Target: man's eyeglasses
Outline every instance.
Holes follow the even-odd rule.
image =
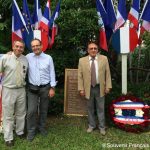
[[[89,50],[98,50],[98,48],[96,47],[91,47],[93,48],[89,48]]]
[[[32,47],[33,48],[42,46],[40,45],[34,45],[30,47]]]

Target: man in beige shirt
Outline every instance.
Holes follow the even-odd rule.
[[[25,84],[26,84],[25,80],[28,66],[28,62],[25,56],[22,55],[25,46],[23,41],[15,41],[13,44],[13,51],[12,55],[7,54],[3,56],[0,60],[0,73],[3,73],[2,88],[2,102],[3,114],[2,112],[3,118],[3,125],[4,139],[7,146],[14,146],[13,137],[14,121],[15,123],[15,131],[17,135],[21,138],[23,136],[24,132],[25,119],[26,111],[26,99]]]

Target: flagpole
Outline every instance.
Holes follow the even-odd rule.
[[[141,20],[141,18],[145,9],[146,6],[148,2],[148,0],[146,0],[146,2],[144,6],[141,14],[139,20]]]
[[[122,94],[125,94],[126,96],[127,92],[127,54],[121,54],[122,62]]]

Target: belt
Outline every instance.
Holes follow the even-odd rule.
[[[30,85],[35,86],[41,88],[43,88],[51,84],[48,83],[48,84],[41,85],[37,86],[39,85],[34,85],[30,83],[29,82]]]
[[[50,83],[44,85],[40,85],[37,87],[41,88],[45,87],[51,84],[48,84]]]
[[[100,86],[100,84],[97,84],[93,87],[96,87],[96,86]],[[93,86],[91,85],[92,88]]]

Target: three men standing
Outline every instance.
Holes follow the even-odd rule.
[[[85,57],[79,59],[78,72],[78,88],[80,95],[86,98],[87,100],[88,117],[89,127],[87,130],[88,133],[92,132],[96,126],[95,116],[94,103],[96,104],[96,110],[99,123],[100,134],[105,135],[105,117],[104,110],[105,110],[104,106],[105,100],[105,96],[110,90],[112,88],[110,70],[109,65],[107,57],[102,55],[98,54],[98,47],[96,43],[94,42],[89,42],[88,45],[87,50],[89,55]]]

